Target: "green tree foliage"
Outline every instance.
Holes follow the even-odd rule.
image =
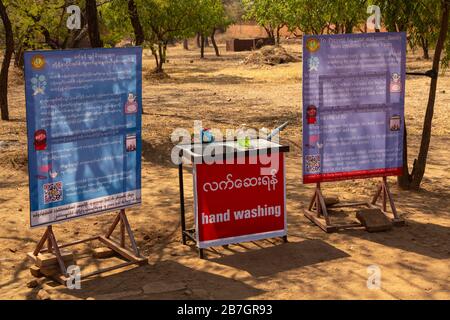
[[[298,30],[305,34],[322,34],[328,31],[329,33],[332,29],[332,22],[336,23],[336,19],[332,17],[336,14],[332,9],[333,6],[332,1],[320,0],[315,1],[301,0],[287,0],[289,9],[287,17],[287,24],[290,30],[295,33]]]
[[[289,0],[243,0],[245,11],[244,19],[253,20],[265,29],[269,37],[275,40],[279,45],[280,41],[280,32],[283,27],[287,25],[288,22],[289,10],[293,8]]]
[[[189,37],[193,35],[192,24],[197,18],[200,5],[199,0],[136,0],[137,10],[139,14],[144,32],[145,43],[151,50],[155,58],[156,66],[156,72],[162,72],[164,63],[166,62],[167,47],[169,43],[185,38]]]
[[[190,37],[199,32],[205,37],[210,35],[218,56],[219,52],[214,40],[214,36],[217,29],[227,27],[232,21],[227,17],[223,2],[219,0],[130,0],[126,1],[120,0],[114,0],[102,7],[100,12],[108,31],[107,38],[112,40],[132,36],[138,45],[139,32],[141,28],[143,38],[142,45],[151,49],[156,63],[156,72],[161,74],[166,59],[168,44]]]
[[[245,12],[244,10],[244,6],[242,2],[242,0],[223,0],[222,2],[224,6],[226,13],[227,17],[234,23],[242,22],[242,18],[243,18]]]
[[[87,20],[85,12],[85,0],[72,1],[64,0],[9,0],[10,5],[8,7],[13,25],[16,48],[15,55],[15,65],[21,67],[23,64],[23,53],[25,50],[46,49],[56,49],[77,48],[83,46],[90,46],[82,42],[88,37],[88,29]],[[70,14],[65,9],[72,4],[78,5],[82,11],[82,28],[78,30],[69,30],[66,24]]]
[[[367,13],[368,1],[364,0],[334,0],[336,1],[331,1],[327,8],[329,11],[328,15],[330,22],[334,24],[335,27],[334,30],[335,33],[350,33],[354,32],[355,28],[359,28],[360,26],[365,25],[368,15]],[[359,31],[365,31],[363,30],[359,29]]]
[[[216,55],[218,56],[220,55],[218,47],[215,40],[215,34],[218,29],[226,29],[230,25],[232,21],[230,17],[228,17],[224,6],[221,0],[198,0],[199,2],[198,12],[193,24],[191,26],[192,31],[196,31],[200,34],[201,40],[201,58],[204,58],[205,38],[210,35],[213,46],[214,46]]]
[[[134,34],[129,14],[127,1],[121,0],[113,0],[106,3],[99,8],[100,22],[105,30],[102,34],[102,38],[106,47],[113,47],[122,40],[132,38],[137,45],[141,45],[142,42],[138,44]]]

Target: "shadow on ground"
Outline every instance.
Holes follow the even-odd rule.
[[[407,226],[395,228],[387,232],[373,233],[369,233],[364,230],[349,230],[341,232],[350,236],[355,237],[380,244],[386,246],[404,251],[412,252],[417,254],[436,259],[450,259],[450,228],[432,223],[421,223],[408,219]]]
[[[138,299],[150,299],[154,300],[175,299],[245,299],[256,296],[264,292],[235,280],[205,272],[194,270],[173,261],[164,261],[154,265],[148,265],[136,268],[116,274],[84,281],[82,281],[82,290],[71,290],[61,287],[53,291],[52,299],[64,298],[64,295],[69,295],[73,297],[85,299],[90,297],[91,298],[102,300],[111,299],[117,300]]]
[[[277,245],[256,250],[248,250],[244,252],[235,253],[210,260],[216,263],[236,268],[236,269],[245,270],[253,276],[258,277],[270,276],[285,271],[299,268],[337,259],[349,257],[348,254],[320,240],[306,240],[301,242],[296,242]],[[231,247],[228,247],[228,251],[232,251]]]

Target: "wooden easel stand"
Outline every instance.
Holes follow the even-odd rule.
[[[27,254],[36,263],[37,256],[42,253],[54,253],[58,262],[59,267],[61,274],[53,279],[62,284],[66,284],[68,277],[66,266],[62,258],[60,249],[98,240],[123,258],[129,261],[114,266],[102,269],[86,274],[82,274],[82,279],[84,279],[103,273],[111,271],[132,265],[142,265],[147,263],[147,259],[141,257],[131,228],[124,209],[122,209],[116,216],[106,235],[97,236],[61,245],[58,244],[51,225],[47,227],[34,252]],[[116,228],[120,222],[120,243],[112,239],[111,237]],[[129,250],[126,246],[126,234],[128,235],[132,250]],[[43,247],[47,242],[47,248]]]

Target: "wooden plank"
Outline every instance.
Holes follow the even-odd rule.
[[[27,257],[31,262],[36,263],[37,257],[38,256],[34,255],[34,252],[28,252],[27,255]]]
[[[32,265],[29,269],[32,276],[36,278],[40,278],[44,276],[40,271],[40,268],[38,266],[34,265]]]
[[[386,203],[387,205],[386,196],[387,198],[386,187],[387,181],[386,177],[383,177],[382,192],[382,209],[385,213],[387,210]]]
[[[386,182],[385,186],[385,190],[387,197],[388,197],[391,208],[393,214],[395,219],[399,219],[399,217],[396,209],[395,204],[393,200],[392,194],[391,194],[388,186]]]
[[[58,264],[57,257],[55,253],[54,252],[52,253],[39,253],[35,258],[35,262],[38,267],[46,267]],[[69,261],[73,261],[74,259],[73,253],[68,251],[60,251],[61,260],[66,262]]]
[[[349,202],[345,203],[342,203],[334,205],[333,205],[331,209],[338,208],[343,208],[350,207],[348,208],[354,207],[365,206],[369,206],[369,203],[367,202]]]
[[[123,221],[121,218],[120,229],[120,244],[122,248],[125,248],[125,226]]]
[[[94,236],[96,237],[92,237],[84,239],[69,243],[60,245],[59,246],[60,249],[68,247],[73,246],[84,243],[89,242],[96,240],[98,240],[99,236]],[[47,249],[45,249],[40,252],[43,253],[47,252]]]
[[[99,259],[105,259],[113,257],[116,254],[114,250],[113,250],[108,247],[98,247],[100,248],[95,248],[92,252],[94,258]]]
[[[321,229],[327,233],[331,233],[337,231],[337,229],[333,226],[328,226],[322,222],[319,218],[317,218],[315,213],[314,212],[305,210],[304,213],[305,217],[306,217],[310,220],[315,224],[321,228]]]
[[[363,227],[361,223],[355,222],[356,223],[342,224],[333,224],[333,227],[337,229],[350,229]]]
[[[315,206],[317,214],[317,216],[319,219],[322,215],[322,214],[319,198],[318,192],[316,190],[315,197]]]
[[[317,192],[318,194],[319,200],[322,214],[324,215],[327,227],[328,225],[329,227],[331,223],[330,218],[328,214],[327,207],[326,207],[324,199],[322,194],[319,188]]]
[[[311,211],[314,205],[316,198],[316,192],[315,190],[314,194],[311,199],[308,207],[308,210]]]
[[[140,255],[138,247],[137,247],[135,239],[129,223],[127,217],[125,213],[125,210],[122,210],[120,214],[121,216],[121,218],[124,224],[130,239],[131,244],[134,251],[135,255],[139,257]]]
[[[377,188],[377,192],[375,194],[372,199],[371,204],[375,205],[379,198],[382,191],[382,185],[380,184]]]
[[[51,253],[53,252],[52,243],[50,240],[50,238],[47,238],[47,250],[50,254]]]
[[[141,262],[131,261],[130,262],[126,262],[118,265],[105,268],[95,271],[85,274],[83,274],[83,279],[98,275],[104,273],[112,271],[129,266],[138,264]]]
[[[120,214],[121,213],[117,214],[113,222],[105,236],[105,238],[110,238],[110,237],[114,231],[116,227],[120,220]]]
[[[115,251],[123,257],[131,261],[138,262],[136,263],[141,263],[146,261],[146,259],[135,255],[134,253],[125,248],[121,248],[120,245],[110,239],[108,239],[104,236],[100,236],[99,239],[103,243],[110,248]]]
[[[56,255],[59,266],[60,266],[61,272],[63,275],[67,275],[66,267],[65,267],[63,259],[61,256],[61,253],[57,244],[56,240],[50,225],[49,233],[48,235],[52,243],[55,255]]]
[[[49,277],[49,278],[58,283],[64,286],[68,285],[67,284],[67,282],[70,278],[64,275],[58,274],[59,275],[54,275]]]
[[[38,243],[35,250],[34,249],[34,253],[33,251],[34,256],[37,256],[41,250],[45,243],[48,237],[49,228],[47,227],[45,232],[44,233],[42,237]]]

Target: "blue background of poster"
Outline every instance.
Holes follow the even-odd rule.
[[[303,41],[303,183],[311,183],[401,174],[403,154],[404,107],[406,66],[406,33],[370,33],[314,36],[304,36]]]
[[[27,116],[31,227],[42,226],[82,216],[115,210],[139,204],[141,200],[141,146],[142,76],[142,48],[66,50],[60,51],[34,51],[25,53],[25,71]],[[104,197],[124,194],[124,198],[111,198],[108,204]]]

